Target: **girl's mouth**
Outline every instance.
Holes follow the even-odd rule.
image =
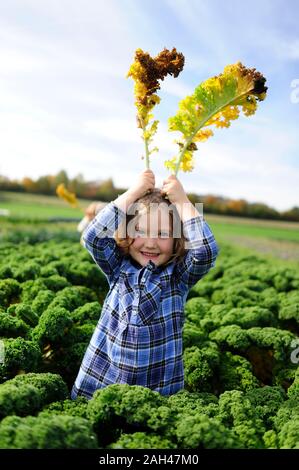
[[[147,258],[157,258],[159,255],[159,253],[155,253],[141,252],[142,255]]]

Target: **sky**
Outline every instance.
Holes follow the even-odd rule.
[[[215,135],[207,141],[199,144],[194,156],[196,166],[192,172],[179,172],[178,177],[187,192],[219,195],[235,199],[243,198],[250,202],[262,202],[281,211],[299,205],[299,134],[298,130],[299,106],[299,2],[295,0],[252,0],[247,8],[238,0],[87,0],[12,0],[0,3],[0,174],[16,179],[54,174],[65,168],[71,178],[81,173],[86,180],[104,180],[111,177],[116,187],[128,188],[145,168],[144,145],[136,125],[136,109],[134,105],[133,80],[125,77],[139,47],[153,57],[166,47],[184,53],[185,67],[177,78],[169,77],[164,80],[158,93],[162,101],[154,110],[154,117],[160,121],[154,144],[160,149],[151,156],[151,168],[156,175],[156,187],[161,187],[164,179],[170,174],[162,162],[177,155],[177,146],[173,141],[180,135],[168,131],[168,118],[176,114],[180,100],[193,93],[195,87],[208,78],[222,72],[225,66],[240,61],[249,68],[254,67],[267,78],[268,93],[266,100],[259,104],[256,114],[250,117],[241,116],[227,129],[215,129]]]

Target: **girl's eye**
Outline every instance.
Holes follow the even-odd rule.
[[[140,230],[136,229],[136,235],[139,236],[144,236],[145,232],[142,230]]]
[[[163,238],[167,238],[169,236],[168,232],[161,232],[160,231],[159,236]]]

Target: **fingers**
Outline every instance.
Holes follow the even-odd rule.
[[[89,220],[91,220],[95,217],[95,213],[93,212],[89,212],[91,211],[87,212],[86,210],[85,215]]]
[[[167,183],[172,181],[176,181],[177,179],[175,175],[172,175],[168,176],[164,181],[163,179],[163,183]]]
[[[169,180],[175,180],[178,178],[173,174],[169,175],[168,176],[166,179],[167,180],[171,179]]]
[[[143,170],[140,176],[139,180],[139,184],[143,187],[145,187],[147,192],[155,188],[155,176],[151,169],[145,169],[147,170]]]
[[[142,174],[145,175],[153,175],[154,177],[154,174],[152,170],[150,169],[145,169],[147,170],[143,170]]]
[[[92,216],[94,215],[97,204],[97,203],[94,202],[90,204],[85,210],[86,215]]]
[[[162,196],[167,196],[174,190],[175,192],[176,185],[174,184],[175,180],[177,180],[175,176],[174,175],[170,175],[168,178],[163,181],[163,186],[162,184],[161,192]]]
[[[155,176],[152,170],[148,169],[146,170],[144,170],[141,174],[142,177],[145,177],[150,178],[148,177],[155,179]]]
[[[167,194],[167,192],[169,189],[169,185],[166,183],[162,186],[161,191],[162,194]]]
[[[146,177],[146,179],[147,183],[153,187],[154,189],[155,185],[155,179],[154,175],[149,175],[149,173]]]

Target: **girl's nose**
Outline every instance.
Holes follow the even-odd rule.
[[[152,247],[156,246],[156,242],[155,238],[146,238],[144,242],[144,245],[147,247]]]

